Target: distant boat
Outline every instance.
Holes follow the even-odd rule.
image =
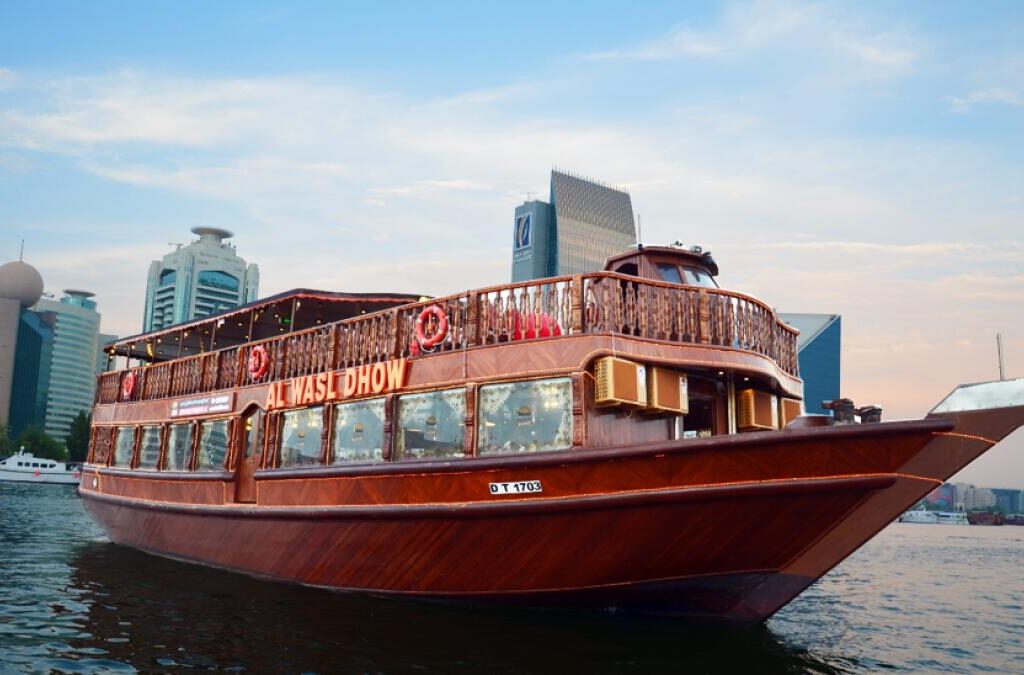
[[[935,524],[940,522],[938,513],[926,510],[922,505],[916,508],[905,512],[898,518],[899,522],[907,523],[930,524]]]
[[[966,513],[962,511],[957,511],[953,512],[938,512],[935,514],[937,518],[937,522],[941,524],[956,525],[967,525],[971,524],[969,521]]]
[[[45,458],[38,458],[19,449],[17,453],[0,461],[0,481],[15,482],[69,484],[75,484],[79,483],[81,473],[81,465],[77,463],[67,463]]]

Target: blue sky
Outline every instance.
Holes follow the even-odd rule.
[[[892,416],[920,416],[957,382],[990,379],[995,373],[994,333],[1003,332],[1010,375],[1024,376],[1024,17],[1020,2],[948,3],[639,2],[635,3],[381,3],[295,2],[57,3],[0,1],[0,259],[16,258],[21,238],[51,293],[70,286],[95,290],[107,331],[123,334],[139,331],[147,266],[200,224],[232,229],[241,255],[260,265],[264,295],[292,287],[444,293],[509,279],[512,209],[529,195],[545,197],[552,166],[579,172],[629,189],[649,244],[680,239],[714,249],[727,286],[763,297],[784,310],[837,312],[844,316],[844,390],[859,400],[881,401]],[[986,458],[994,475],[1011,475],[1024,488],[1024,463],[1004,454],[1013,471]]]

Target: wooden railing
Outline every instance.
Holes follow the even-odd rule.
[[[426,307],[436,305],[443,308],[450,326],[446,338],[428,352],[441,353],[505,342],[594,333],[613,333],[680,344],[720,346],[758,353],[772,359],[785,372],[797,376],[797,331],[781,322],[770,307],[749,296],[718,289],[681,286],[611,273],[599,273],[518,283],[429,300],[264,340],[126,371],[103,373],[97,388],[97,403],[146,400],[197,394],[423,354],[415,340],[415,322]],[[257,344],[266,350],[269,360],[267,373],[256,380],[245,366]],[[135,374],[134,386],[124,386],[128,372]]]

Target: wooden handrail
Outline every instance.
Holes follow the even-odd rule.
[[[586,334],[614,333],[673,343],[718,346],[757,353],[772,359],[786,374],[798,375],[796,340],[798,331],[782,322],[771,307],[750,295],[720,289],[688,286],[608,272],[604,272],[507,284],[409,304],[232,347],[138,368],[140,387],[129,400],[149,400],[262,383],[413,355],[416,318],[429,306],[441,306],[449,320],[448,336],[431,351],[448,352],[509,341]],[[96,397],[97,404],[124,401],[120,372],[100,374]],[[255,379],[245,366],[257,346],[267,351],[269,366],[265,374]]]

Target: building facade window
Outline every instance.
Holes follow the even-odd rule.
[[[332,441],[332,463],[337,464],[356,462],[384,462],[384,434],[385,402],[384,398],[379,398],[340,404],[334,407],[334,423]]]
[[[398,430],[396,448],[396,459],[412,459],[454,457],[464,456],[463,446],[465,411],[465,388],[461,388],[399,397],[398,403]]]
[[[310,466],[320,464],[323,426],[323,406],[319,406],[284,412],[281,416],[281,438],[280,467]]]
[[[488,385],[480,387],[478,426],[478,455],[509,454],[566,449],[572,446],[573,427],[572,408],[572,388],[570,378],[549,379]]]

